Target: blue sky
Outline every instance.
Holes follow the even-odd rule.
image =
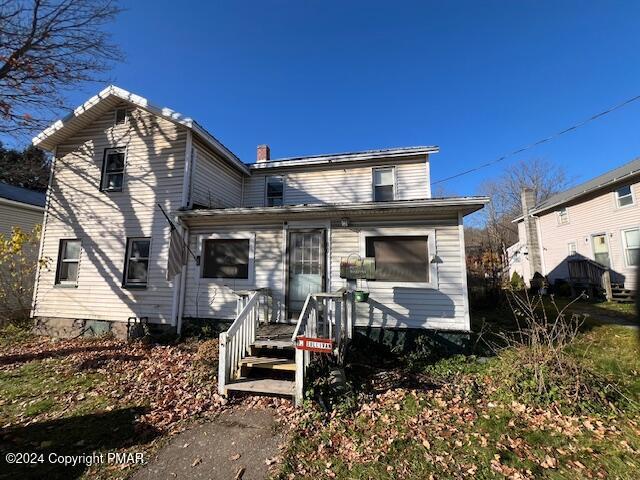
[[[111,72],[113,83],[195,118],[246,162],[254,161],[256,144],[269,143],[273,158],[413,145],[439,145],[442,152],[432,157],[432,176],[434,180],[462,171],[564,128],[625,99],[640,94],[640,1],[430,1],[418,2],[298,1],[186,2],[140,0],[122,3],[126,10],[112,27],[115,41],[121,45],[127,58]],[[585,180],[640,155],[640,101],[569,135],[516,157],[510,161],[540,157],[565,166],[576,181]],[[448,193],[473,194],[482,180],[499,174],[506,162],[445,184]],[[94,86],[74,94],[69,103],[78,104],[101,88]]]

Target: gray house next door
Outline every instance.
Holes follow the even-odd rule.
[[[297,319],[303,307],[306,297],[311,293],[318,293],[324,291],[325,281],[325,230],[305,230],[303,231],[290,231],[289,236],[288,280],[287,303],[289,318]]]

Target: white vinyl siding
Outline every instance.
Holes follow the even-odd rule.
[[[241,205],[243,175],[217,156],[200,141],[195,138],[193,143],[194,151],[194,168],[192,174],[192,184],[191,203],[199,206],[216,208],[227,207],[236,207]]]
[[[578,255],[594,260],[591,235],[606,234],[608,241],[609,252],[612,268],[612,281],[624,284],[626,288],[634,288],[637,284],[635,268],[626,265],[621,231],[637,227],[640,219],[640,206],[636,204],[620,209],[615,200],[617,187],[595,193],[581,201],[570,205],[570,224],[558,226],[556,211],[538,214],[540,234],[544,248],[543,255],[545,274],[549,276],[551,283],[557,278],[568,279],[567,258],[568,254],[567,247],[568,242],[575,242]],[[636,182],[630,185],[635,199],[640,193],[640,183]]]
[[[0,233],[2,233],[6,236],[11,235],[12,229],[14,227],[19,227],[26,232],[31,232],[36,224],[42,224],[44,215],[43,211],[40,211],[15,205],[8,205],[0,202]]]
[[[396,178],[396,200],[431,198],[428,174],[428,162],[425,156],[409,160],[386,161],[387,165],[378,164],[360,165],[355,164],[326,166],[321,169],[317,167],[278,169],[252,170],[251,176],[245,179],[243,206],[265,206],[265,177],[273,175],[282,175],[285,179],[284,201],[286,205],[348,203],[373,201],[372,168],[383,166],[394,166]]]
[[[160,203],[168,213],[181,207],[186,139],[186,129],[137,108],[129,111],[128,122],[114,126],[114,110],[105,111],[64,143],[58,146],[49,198],[50,205],[43,235],[42,255],[54,261],[49,267],[41,269],[36,287],[34,315],[41,317],[127,321],[128,317],[148,317],[151,322],[171,323],[173,284],[165,279],[170,227],[156,204]],[[152,257],[149,264],[147,289],[135,290],[121,288],[125,263],[126,239],[131,237],[150,237]],[[82,256],[78,276],[77,288],[55,288],[55,263],[61,238],[79,238],[82,242]],[[127,148],[125,189],[121,195],[99,192],[99,186],[104,149],[122,145]]]

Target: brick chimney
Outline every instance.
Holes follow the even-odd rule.
[[[270,149],[268,145],[264,144],[262,145],[258,145],[257,150],[257,162],[259,163],[266,162],[270,160]]]
[[[534,188],[524,187],[521,192],[521,199],[523,219],[525,230],[525,236],[528,255],[528,261],[530,266],[530,270],[532,275],[536,272],[542,273],[541,251],[541,247],[539,243],[537,218],[529,213],[535,207],[536,197],[536,192]]]

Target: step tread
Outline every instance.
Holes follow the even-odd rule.
[[[251,345],[257,348],[289,348],[293,349],[295,346],[293,341],[289,340],[280,340],[262,339],[258,339]]]
[[[264,393],[282,395],[295,395],[295,382],[293,381],[270,379],[241,379],[226,385],[227,390],[251,392],[256,393]]]
[[[291,359],[259,356],[250,356],[242,359],[240,363],[244,366],[251,367],[279,370],[295,371],[295,361]]]

